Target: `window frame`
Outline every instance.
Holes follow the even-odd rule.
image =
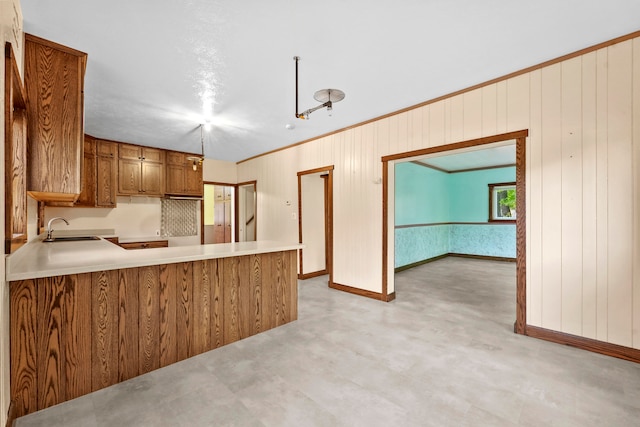
[[[516,214],[515,218],[505,217],[495,217],[495,208],[498,206],[494,206],[495,202],[494,195],[496,191],[505,190],[511,189],[516,190],[516,182],[507,182],[505,183],[492,183],[488,184],[489,190],[489,211],[488,222],[505,223],[515,223],[517,218],[517,206],[516,209]]]

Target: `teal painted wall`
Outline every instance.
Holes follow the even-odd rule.
[[[449,209],[450,203],[449,194],[448,174],[408,162],[397,164],[395,170],[395,217],[396,225],[417,224],[448,222],[450,215]]]
[[[515,167],[504,168],[449,174],[411,163],[402,163],[395,166],[395,209],[396,225],[468,222],[478,223],[486,223],[488,219],[488,183],[515,182]],[[442,224],[433,226],[424,226],[395,229],[395,268],[400,267],[448,253],[454,253],[512,258],[516,258],[515,224],[486,225],[482,224]]]
[[[449,222],[487,222],[489,213],[488,188],[488,184],[493,183],[498,183],[515,182],[515,167],[510,167],[506,168],[491,169],[476,171],[447,174],[449,179],[448,183],[451,196],[449,202],[450,219]]]
[[[450,237],[450,225],[446,224],[442,225],[426,226],[420,227],[400,228],[395,230],[395,267],[404,266],[449,253]]]
[[[440,225],[400,228],[395,230],[395,267],[397,268],[449,253],[510,258],[516,258],[516,230],[514,224],[444,224]]]
[[[468,224],[453,224],[450,229],[449,240],[449,253],[512,258],[516,258],[516,233],[515,224],[484,225]]]

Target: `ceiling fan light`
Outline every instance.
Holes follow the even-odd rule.
[[[326,107],[328,111],[328,115],[332,116],[332,103],[342,101],[345,97],[345,93],[338,89],[323,89],[319,90],[314,93],[314,99],[322,104],[306,110],[301,113],[298,113],[298,64],[300,57],[295,55],[293,58],[295,62],[295,101],[296,112],[295,117],[300,119],[307,120],[309,119],[309,115],[313,112]]]

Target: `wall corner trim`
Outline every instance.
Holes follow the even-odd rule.
[[[640,363],[640,349],[636,349],[606,342],[578,336],[530,325],[526,325],[525,334],[527,336],[544,340],[577,348],[637,363]]]
[[[385,295],[381,293],[365,290],[333,282],[330,282],[329,285],[330,288],[349,293],[356,295],[373,299],[385,302],[389,302],[395,299],[395,292],[390,293],[392,294]]]

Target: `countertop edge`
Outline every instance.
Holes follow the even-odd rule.
[[[6,278],[7,282],[75,274],[79,274],[103,271],[196,261],[207,259],[215,259],[301,249],[304,245],[297,243],[289,243],[274,241],[240,242],[225,244],[182,246],[134,250],[126,250],[103,240],[90,243],[104,243],[110,246],[95,247],[94,251],[99,254],[105,253],[106,262],[88,262],[78,261],[77,265],[61,265],[49,260],[50,251],[58,251],[57,256],[64,256],[65,250],[69,251],[72,245],[80,242],[45,244],[39,241],[26,244],[19,257],[10,256],[6,258]],[[65,249],[62,245],[67,245]]]

